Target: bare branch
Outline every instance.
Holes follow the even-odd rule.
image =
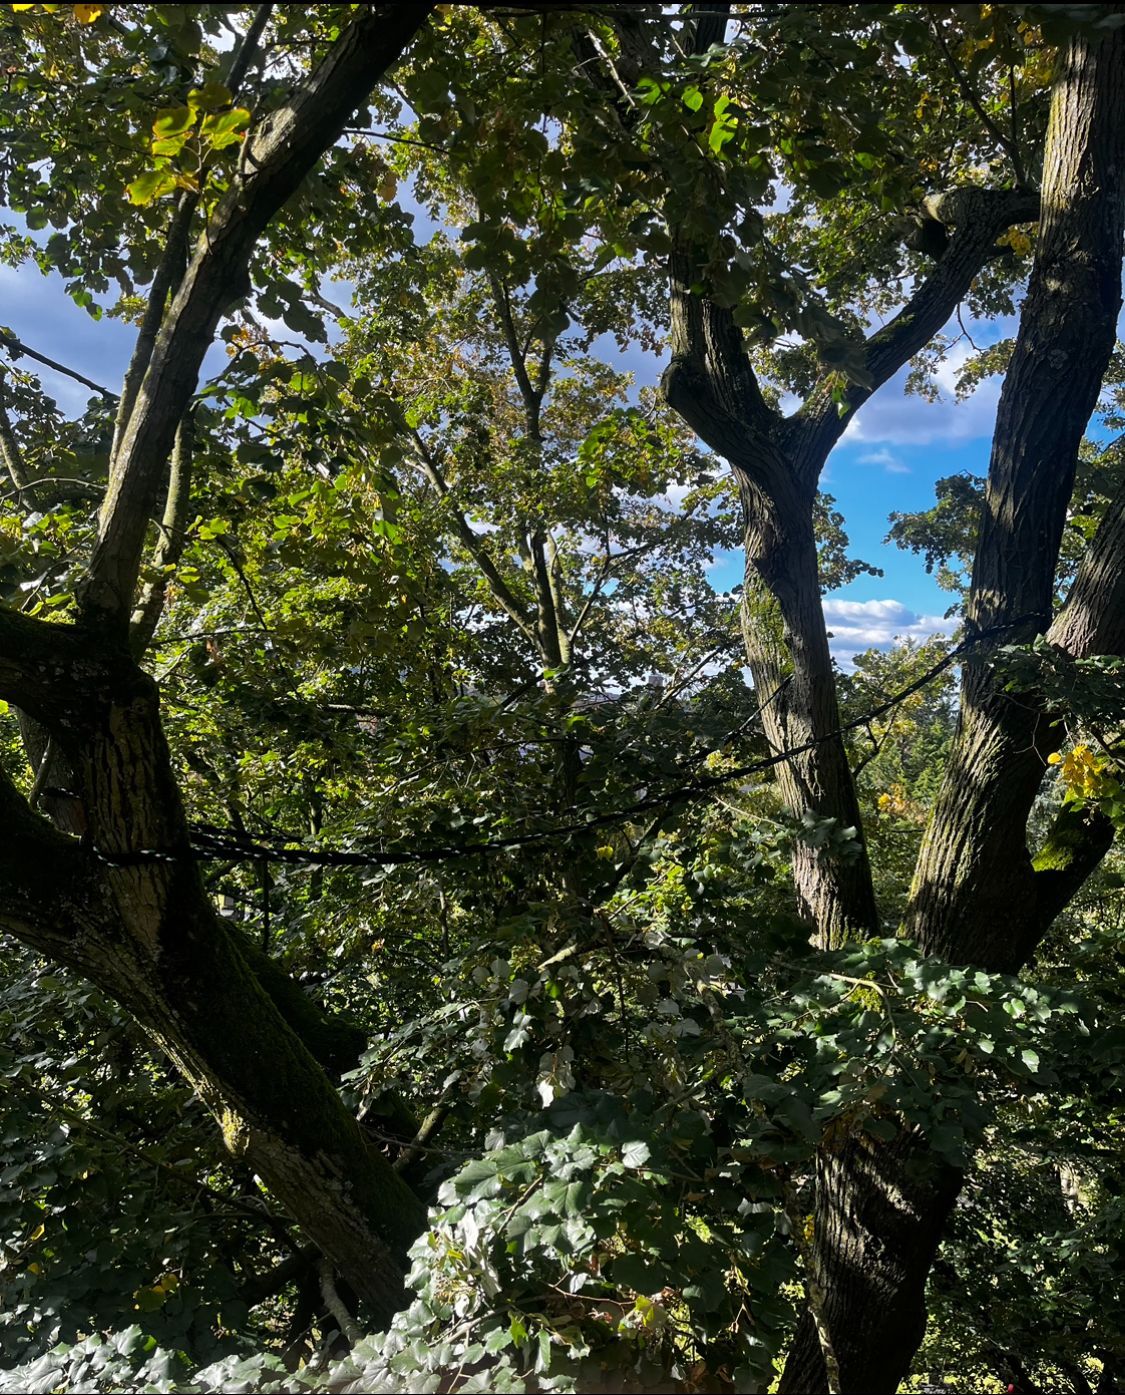
[[[26,356],[61,374],[70,378],[93,390],[109,401],[117,401],[118,395],[75,370],[31,348],[13,335],[0,331],[0,343],[13,357]]]
[[[342,1300],[336,1287],[334,1267],[328,1256],[322,1256],[319,1268],[319,1281],[321,1294],[328,1311],[337,1323],[340,1333],[351,1345],[355,1345],[363,1337],[363,1332],[351,1315]]]
[[[150,362],[167,307],[169,292],[175,292],[183,278],[186,263],[190,225],[199,201],[198,195],[184,192],[177,203],[166,235],[165,245],[153,282],[118,404],[111,450],[111,466],[116,459],[142,383]]]
[[[231,64],[226,76],[226,86],[233,96],[237,95],[251,64],[258,55],[261,37],[272,13],[274,7],[272,3],[259,4],[241,42],[233,52]]]
[[[540,425],[540,413],[547,382],[551,349],[547,346],[539,384],[533,384],[527,369],[526,352],[519,344],[508,288],[495,276],[491,276],[490,281],[494,299],[517,384],[526,410],[528,436],[537,443],[541,440]]]

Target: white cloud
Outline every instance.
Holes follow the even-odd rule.
[[[657,496],[657,501],[667,507],[676,510],[681,510],[687,497],[692,492],[695,486],[689,484],[671,483],[666,489],[662,496]]]
[[[954,395],[958,374],[975,350],[964,340],[954,344],[932,375],[941,393],[941,400],[933,403],[904,391],[909,369],[904,367],[859,410],[844,433],[844,442],[895,445],[923,445],[938,441],[948,444],[986,438],[992,435],[1002,379],[998,376],[987,380],[965,401],[957,402]],[[990,343],[1015,332],[1015,317],[1004,317],[985,326],[969,321],[968,328],[979,344]]]
[[[824,601],[824,614],[831,637],[831,649],[837,660],[848,668],[856,654],[871,648],[888,646],[899,640],[909,639],[920,641],[940,633],[950,633],[954,622],[942,616],[918,614],[898,600],[884,599],[859,602],[829,598]]]
[[[868,452],[858,457],[858,463],[881,466],[887,473],[898,474],[906,474],[911,473],[910,468],[898,457],[884,447],[877,450]]]

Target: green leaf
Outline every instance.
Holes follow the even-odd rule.
[[[626,1167],[633,1169],[639,1168],[649,1161],[651,1154],[650,1146],[645,1142],[640,1140],[626,1143],[622,1150],[622,1161]]]
[[[164,167],[147,172],[128,184],[127,191],[131,202],[140,206],[146,206],[174,190],[177,186],[176,174],[170,168]]]
[[[214,150],[220,150],[232,145],[240,143],[249,125],[251,117],[249,110],[240,107],[218,114],[209,114],[204,117],[200,129],[200,138]]]

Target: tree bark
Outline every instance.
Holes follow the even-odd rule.
[[[1010,641],[1026,640],[1048,629],[1059,546],[1081,440],[1113,348],[1118,313],[1125,206],[1125,39],[1117,29],[1102,39],[1074,38],[1067,47],[1054,91],[1043,181],[1041,232],[1014,355],[1000,403],[969,609],[970,625],[981,631],[1005,625]],[[966,662],[958,736],[942,790],[919,857],[906,925],[929,953],[994,970],[1017,971],[1108,846],[1108,830],[1096,818],[1077,817],[1078,827],[1056,829],[1063,860],[1035,858],[1027,844],[1028,818],[1051,750],[1062,738],[1033,695],[1004,693],[990,667],[976,659]],[[871,1160],[854,1149],[820,1159],[814,1235],[817,1260],[833,1296],[831,1327],[847,1391],[893,1392],[905,1376],[924,1327],[924,1287],[941,1231],[960,1186],[958,1172],[903,1134]],[[1082,647],[1120,639],[1120,577],[1111,570],[1122,546],[1120,501],[1107,518],[1051,637]],[[805,1323],[790,1355],[781,1390],[822,1391],[826,1386]]]
[[[1078,448],[1108,365],[1121,303],[1122,236],[1125,223],[1125,47],[1117,31],[1099,43],[1077,38],[1068,46],[1056,84],[1045,156],[1040,237],[1012,361],[1001,394],[968,609],[970,631],[1006,626],[1006,642],[1027,641],[1049,628],[1059,547],[1075,476]],[[1024,963],[1047,927],[1036,903],[1040,890],[1027,841],[1027,819],[1042,779],[1046,757],[1062,739],[1032,697],[1003,692],[986,662],[971,658],[965,666],[958,739],[916,869],[906,926],[927,950],[952,960],[1012,971]],[[1103,612],[1108,596],[1103,588],[1094,608]],[[1097,580],[1086,573],[1083,592]]]
[[[710,447],[729,461],[738,481],[745,519],[745,575],[743,617],[748,662],[761,703],[765,736],[775,751],[808,747],[778,767],[778,781],[785,802],[796,816],[811,815],[857,831],[847,854],[799,841],[794,849],[793,872],[798,904],[823,948],[837,945],[853,934],[877,934],[880,922],[855,788],[839,729],[840,719],[821,596],[813,518],[818,480],[830,453],[857,409],[944,325],[993,250],[997,236],[1010,225],[1035,217],[1039,204],[1036,194],[956,189],[930,203],[955,228],[944,256],[899,314],[861,346],[866,382],[849,387],[841,404],[834,401],[828,381],[819,385],[795,414],[785,419],[764,401],[733,315],[693,289],[703,278],[698,256],[681,244],[671,262],[671,361],[661,385],[668,402]]]
[[[960,1172],[934,1157],[919,1134],[907,1131],[885,1146],[860,1136],[849,1139],[838,1152],[822,1151],[816,1165],[816,1202],[812,1261],[824,1296],[824,1317],[839,1368],[842,1395],[896,1391],[925,1332],[924,1287],[947,1219],[961,1185]],[[801,1395],[829,1390],[821,1342],[809,1312],[802,1315],[778,1388],[779,1395]]]
[[[1001,629],[1008,643],[1030,638],[1049,626],[1054,575],[1078,448],[1108,361],[1120,299],[1123,139],[1121,33],[1103,37],[1070,41],[1055,85],[1042,200],[1027,191],[954,190],[928,203],[935,217],[953,230],[941,259],[898,316],[863,345],[865,380],[847,388],[840,411],[825,381],[794,415],[784,420],[764,401],[733,318],[698,292],[705,260],[681,244],[672,260],[672,361],[663,381],[669,403],[736,472],[746,516],[745,640],[768,738],[775,749],[818,743],[780,768],[781,792],[794,809],[859,827],[854,782],[835,731],[839,724],[818,580],[811,516],[818,476],[852,414],[947,322],[1007,226],[1041,216],[1041,233],[1015,357],[1001,404],[969,620],[977,633]],[[1106,850],[1109,832],[1103,820],[1068,811],[1034,859],[1027,845],[1027,817],[1059,734],[1034,702],[1000,693],[985,662],[967,662],[963,713],[956,752],[920,858],[908,926],[930,952],[995,969],[1016,970]],[[894,1391],[905,1374],[925,1325],[923,1287],[961,1178],[906,1130],[888,1145],[854,1143],[818,1159],[813,1260],[845,1391]],[[793,863],[798,900],[824,946],[879,924],[863,845],[854,861],[799,848]],[[1125,549],[1125,520],[1114,514],[1103,527],[1056,629],[1072,653],[1105,651],[1124,584],[1115,568]],[[806,1317],[791,1351],[782,1390],[824,1391],[825,1363],[812,1322]],[[723,37],[708,17],[710,42]]]
[[[381,1155],[370,1150],[327,1075],[355,1049],[354,1032],[322,1021],[316,1010],[268,960],[257,977],[246,951],[217,916],[200,878],[160,720],[156,686],[130,657],[128,628],[147,530],[205,354],[222,311],[247,288],[247,264],[258,237],[429,16],[430,4],[362,7],[311,74],[247,138],[238,173],[219,200],[168,309],[159,315],[169,283],[156,287],[161,300],[145,323],[156,337],[137,359],[144,373],[125,396],[79,625],[49,624],[0,608],[0,693],[42,728],[73,778],[82,831],[81,843],[51,828],[0,773],[0,927],[86,976],[125,1005],[191,1083],[220,1123],[228,1150],[242,1157],[371,1308],[374,1318],[386,1322],[402,1303],[403,1253],[425,1224],[425,1209]],[[177,530],[176,498],[170,489],[169,536]]]
[[[105,658],[100,644],[81,630],[10,615],[0,616],[0,684],[58,740],[84,794],[87,835],[81,843],[53,831],[6,782],[0,788],[4,818],[0,879],[6,893],[0,923],[19,938],[89,977],[128,1008],[188,1079],[220,1123],[228,1150],[245,1160],[382,1319],[395,1312],[402,1298],[402,1254],[424,1225],[425,1210],[381,1155],[369,1149],[327,1075],[254,974],[234,937],[215,915],[188,844],[187,827],[160,726],[155,685],[125,656]]]

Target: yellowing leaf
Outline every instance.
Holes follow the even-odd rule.
[[[161,109],[153,122],[153,131],[155,135],[166,137],[180,132],[190,128],[193,122],[193,114],[190,106],[181,104],[173,107]]]
[[[73,4],[73,11],[76,19],[80,24],[87,25],[94,23],[106,9],[106,5],[94,4]]]
[[[215,150],[222,149],[230,145],[239,143],[242,139],[250,120],[250,112],[245,108],[238,107],[220,114],[209,114],[205,116],[200,128],[201,139],[205,141]]]
[[[153,1312],[160,1308],[168,1297],[175,1293],[180,1285],[179,1275],[169,1272],[161,1276],[153,1285],[135,1290],[133,1294],[135,1308],[143,1312]]]
[[[231,91],[221,82],[212,80],[205,83],[202,87],[191,90],[188,95],[188,104],[192,109],[213,112],[228,106],[231,100]]]
[[[378,196],[388,202],[394,199],[397,193],[398,183],[396,176],[392,173],[388,172],[384,177],[377,187]]]
[[[177,187],[177,176],[171,169],[162,168],[146,172],[128,185],[127,190],[131,202],[140,206],[151,204],[156,199],[170,192]]]
[[[9,7],[15,12],[23,12],[33,10],[36,6],[33,4],[13,4]]]

